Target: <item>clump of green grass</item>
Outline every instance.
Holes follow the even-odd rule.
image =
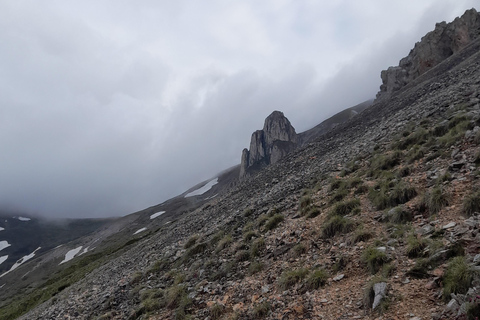
[[[243,238],[245,242],[250,242],[251,240],[252,239],[258,236],[256,232],[254,231],[248,231],[244,234]]]
[[[201,242],[191,247],[186,251],[184,257],[186,258],[184,259],[189,259],[196,255],[200,254],[207,250],[208,248],[208,244],[204,242]]]
[[[372,238],[375,235],[370,231],[363,229],[365,228],[360,227],[359,229],[358,227],[352,237],[352,239],[353,243],[364,242]]]
[[[430,260],[426,259],[418,259],[415,264],[411,269],[407,271],[406,275],[413,278],[420,279],[431,277],[430,276],[429,272],[432,268],[432,264]]]
[[[362,262],[372,274],[376,274],[382,267],[385,264],[389,261],[389,259],[385,253],[381,251],[374,247],[369,247],[362,253],[361,258]]]
[[[266,246],[265,244],[265,240],[262,238],[258,238],[260,239],[256,239],[252,244],[250,248],[250,254],[252,257],[256,257],[260,255],[263,250],[264,250]]]
[[[424,157],[425,153],[424,149],[422,148],[418,145],[414,145],[409,151],[407,154],[406,158],[408,163],[413,163],[418,160],[422,159]]]
[[[409,211],[404,210],[402,207],[395,207],[389,211],[386,217],[386,221],[389,222],[396,224],[403,224],[412,221],[413,217],[413,214]]]
[[[344,180],[340,179],[334,179],[331,183],[329,189],[329,191],[332,191],[341,189],[345,189],[346,187],[346,182]]]
[[[337,215],[332,217],[323,225],[322,230],[322,237],[324,238],[328,238],[333,237],[338,233],[346,233],[351,232],[355,228],[355,224],[350,219],[340,216]]]
[[[224,236],[218,243],[215,251],[218,253],[219,252],[226,248],[229,244],[231,244],[233,240],[231,235],[229,234],[228,234]]]
[[[244,217],[250,217],[254,212],[255,211],[251,208],[246,208],[248,209],[245,209],[243,213]]]
[[[428,243],[425,239],[416,237],[415,235],[411,234],[407,239],[407,245],[406,252],[409,258],[415,258],[423,256],[423,252],[426,247],[427,247]]]
[[[312,272],[307,279],[306,282],[308,289],[313,290],[315,290],[325,285],[329,276],[326,270],[322,269],[319,269]]]
[[[462,294],[466,293],[472,282],[474,276],[474,272],[472,268],[468,263],[464,257],[460,256],[452,259],[448,265],[445,275],[443,279],[443,284],[444,288],[443,295],[446,300],[449,300],[451,293]]]
[[[331,203],[335,203],[340,201],[344,199],[348,194],[348,191],[345,189],[339,189],[333,194],[331,199],[330,201]]]
[[[270,311],[271,307],[270,303],[267,302],[269,301],[265,301],[255,306],[253,310],[253,315],[254,319],[259,319],[267,317]]]
[[[378,154],[372,158],[371,163],[370,169],[367,175],[371,177],[378,178],[382,173],[382,171],[393,169],[395,167],[400,164],[404,154],[400,151],[395,151],[391,153],[386,155],[382,154]]]
[[[397,172],[397,177],[402,178],[407,176],[410,175],[411,171],[411,168],[408,166],[404,166],[400,168],[399,168]]]
[[[265,224],[265,229],[268,230],[272,230],[276,228],[280,223],[284,221],[284,216],[280,214],[275,214],[275,215],[269,218]]]
[[[165,306],[165,293],[163,290],[159,289],[150,289],[143,291],[140,295],[140,299],[142,308],[144,312],[150,312],[161,309]]]
[[[426,143],[428,139],[429,136],[429,132],[422,127],[420,127],[412,133],[405,137],[401,139],[396,143],[395,143],[393,147],[400,150],[405,150],[412,146],[417,145],[422,145]]]
[[[218,242],[225,236],[225,232],[222,230],[220,230],[214,234],[210,240],[210,245],[213,247],[215,247]]]
[[[194,235],[190,237],[187,241],[184,246],[185,249],[189,249],[190,248],[194,245],[195,245],[197,241],[199,238],[199,236],[198,235]]]
[[[306,211],[305,215],[307,219],[311,219],[316,217],[321,214],[321,212],[319,208],[315,206],[311,206],[308,210],[309,211]]]
[[[474,214],[476,212],[480,212],[480,190],[476,192],[471,194],[466,197],[465,198],[463,204],[463,211],[466,215],[470,216]]]
[[[250,259],[250,252],[246,250],[239,250],[235,255],[235,259],[237,262],[241,262],[246,261]]]
[[[390,183],[382,182],[374,188],[370,190],[369,195],[370,200],[378,210],[382,210],[388,208],[394,207],[400,204],[403,204],[416,197],[417,194],[416,189],[403,182],[401,182],[394,184],[393,188],[390,187]]]
[[[424,206],[428,209],[431,214],[437,214],[441,209],[449,204],[448,197],[443,190],[444,189],[440,186],[435,186],[433,189],[425,194],[422,202]]]
[[[297,243],[292,249],[293,254],[298,257],[307,252],[307,248],[301,243]]]
[[[353,200],[338,203],[334,206],[331,212],[330,216],[338,215],[340,216],[344,216],[349,214],[353,212],[353,213],[357,213],[356,211],[360,206],[360,200],[358,199],[351,199]]]
[[[459,115],[450,120],[448,124],[448,132],[438,138],[439,144],[443,147],[449,147],[462,139],[464,135],[467,130],[472,129],[472,125],[467,117],[463,115]]]
[[[249,265],[248,272],[249,275],[252,275],[259,272],[263,270],[264,267],[263,263],[256,261],[254,262],[253,262]]]
[[[183,299],[187,296],[187,292],[185,287],[182,285],[176,285],[167,289],[165,294],[165,298],[166,306],[170,309],[174,309],[181,305]]]
[[[308,274],[308,270],[305,268],[300,268],[300,269],[288,271],[283,272],[278,282],[279,287],[283,290],[286,290],[304,279],[305,279]]]
[[[301,213],[308,209],[313,203],[313,201],[310,195],[306,195],[302,197],[301,198],[299,202],[299,210]]]
[[[224,314],[225,310],[225,306],[221,304],[217,303],[215,303],[209,308],[209,312],[211,319],[216,320],[220,319],[223,314]]]

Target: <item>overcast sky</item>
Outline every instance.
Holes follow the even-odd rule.
[[[87,1],[33,1],[0,1],[0,209],[21,211],[25,213],[67,217],[96,217],[124,215],[161,202],[231,166],[239,164],[242,149],[249,146],[251,132],[262,128],[264,118],[274,110],[283,111],[298,132],[307,130],[338,111],[374,97],[380,85],[380,71],[398,62],[426,32],[433,30],[436,22],[449,21],[475,5],[478,0],[338,0],[263,0]]]

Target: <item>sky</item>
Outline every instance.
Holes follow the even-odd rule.
[[[381,83],[380,71],[398,63],[424,34],[434,29],[436,22],[450,21],[475,5],[476,0],[337,0],[243,0],[109,1],[18,0],[0,1],[0,210],[52,217],[101,217],[125,215],[162,202],[240,162],[242,148],[248,148],[252,132],[263,127],[263,120],[274,110],[282,111],[299,133],[305,131],[338,112],[375,96]]]

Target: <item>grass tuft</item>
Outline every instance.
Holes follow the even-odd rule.
[[[305,279],[308,274],[308,270],[305,268],[300,268],[300,269],[288,271],[283,272],[278,282],[279,287],[283,290],[286,290],[304,279]]]
[[[382,267],[385,264],[389,261],[389,259],[385,253],[381,251],[374,247],[369,247],[362,253],[361,260],[362,262],[372,274],[376,274]]]
[[[452,259],[448,265],[445,275],[443,279],[443,284],[444,288],[443,295],[446,300],[449,300],[452,293],[459,294],[463,294],[467,292],[473,280],[474,272],[472,268],[468,263],[464,257],[460,256]]]
[[[338,233],[346,233],[351,232],[355,228],[355,224],[350,219],[343,217],[339,216],[335,216],[331,218],[323,225],[322,230],[322,237],[324,238],[328,238],[333,237]]]

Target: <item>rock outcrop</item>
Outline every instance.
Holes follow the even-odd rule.
[[[297,135],[294,128],[281,111],[273,111],[265,120],[263,130],[257,130],[252,134],[250,146],[250,150],[244,149],[242,152],[240,172],[240,178],[247,176],[251,171],[260,169],[267,165],[278,162],[284,156],[295,149],[297,145]]]
[[[480,35],[480,14],[476,10],[472,8],[450,23],[443,22],[437,23],[434,30],[426,34],[414,47],[410,52],[408,56],[400,60],[399,66],[391,67],[381,72],[382,85],[377,95],[377,99],[387,97],[441,62],[462,49],[474,40]]]

